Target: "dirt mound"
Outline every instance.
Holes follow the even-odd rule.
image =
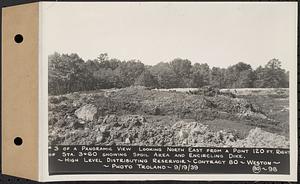
[[[50,144],[75,145],[126,145],[171,146],[187,146],[210,147],[288,147],[288,142],[284,137],[257,129],[253,129],[245,139],[238,139],[238,136],[225,130],[216,131],[212,131],[208,126],[198,122],[191,122],[182,120],[175,122],[166,123],[165,119],[163,118],[157,121],[151,116],[146,117],[139,115],[125,115],[121,116],[113,115],[106,115],[108,116],[101,117],[96,121],[87,122],[83,127],[77,127],[73,124],[62,129],[55,128],[49,136]]]
[[[235,118],[245,119],[254,118],[255,120],[260,119],[271,122],[260,108],[244,99],[240,98],[232,98],[229,96],[219,95],[213,96],[197,95],[193,95],[176,92],[173,93],[161,91],[148,90],[143,88],[127,88],[110,91],[108,95],[107,92],[102,92],[94,94],[78,94],[53,97],[49,97],[49,110],[56,110],[52,108],[57,108],[57,110],[64,110],[64,108],[71,109],[77,108],[89,104],[93,105],[97,108],[100,115],[116,114],[120,115],[129,114],[167,115],[176,115],[182,118],[189,118],[197,120],[212,120],[217,118],[230,119],[237,119]],[[63,101],[56,99],[64,99]]]
[[[208,128],[203,122],[219,119],[228,120],[239,120],[247,124],[253,123],[266,129],[270,127],[275,130],[277,122],[269,117],[256,105],[242,98],[233,98],[226,95],[218,94],[213,96],[197,95],[175,92],[157,91],[139,87],[126,88],[92,93],[75,93],[64,95],[49,97],[49,144],[53,144],[76,145],[80,144],[87,145],[93,144],[98,145],[121,145],[125,144],[134,145],[178,145],[201,146],[219,146],[238,145],[243,146],[260,144],[248,141],[250,134],[244,141],[239,141],[239,137],[233,133],[225,130],[213,131]],[[283,141],[274,134],[261,132],[264,140],[273,141],[266,138],[268,136],[272,136],[279,140],[280,144],[272,143],[266,143],[266,146],[270,145],[275,146],[285,146],[286,142]]]
[[[222,94],[214,96],[196,95],[186,94],[178,92],[171,92],[148,90],[141,88],[123,88],[110,95],[110,98],[106,99],[102,98],[97,100],[96,104],[101,108],[102,112],[110,114],[110,113],[127,114],[125,113],[138,114],[161,115],[176,115],[182,118],[190,118],[198,120],[212,120],[217,118],[234,119],[238,118],[245,119],[253,118],[257,119],[261,118],[265,121],[268,121],[265,115],[259,107],[248,102],[247,100],[239,98],[233,98]]]
[[[188,122],[180,121],[173,125],[172,128],[175,132],[177,140],[177,145],[186,146],[196,146],[201,147],[212,146],[221,147],[226,146],[231,144],[229,143],[236,141],[237,137],[230,133],[223,130],[218,131],[214,132],[207,127],[209,126],[196,122]]]

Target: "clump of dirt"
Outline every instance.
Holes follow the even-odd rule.
[[[282,136],[266,132],[259,129],[253,129],[245,139],[239,139],[238,135],[225,130],[215,131],[211,130],[208,126],[198,122],[193,122],[182,120],[166,123],[165,121],[165,117],[161,117],[161,119],[156,119],[151,116],[146,117],[139,115],[124,115],[120,116],[114,115],[108,115],[103,117],[99,117],[99,120],[86,123],[81,127],[69,126],[68,128],[62,129],[57,128],[52,130],[52,134],[49,135],[50,144],[75,145],[124,145],[173,146],[187,146],[210,147],[226,147],[230,146],[239,147],[270,147],[288,147],[289,145],[287,140]]]
[[[180,121],[176,123],[172,126],[172,128],[176,135],[176,141],[178,145],[185,146],[192,146],[205,147],[209,146],[216,147],[221,147],[229,145],[229,143],[233,142],[237,140],[237,137],[231,133],[224,130],[217,131],[215,132],[209,129],[208,126],[197,122],[190,122]]]
[[[237,147],[258,147],[279,148],[277,147],[284,148],[289,148],[289,140],[284,136],[279,135],[264,131],[260,128],[256,128],[251,130],[250,130],[249,134],[245,139],[241,140],[239,140],[233,143],[232,146]]]
[[[150,90],[146,88],[137,88],[131,87],[109,91],[100,91],[93,93],[73,93],[65,95],[55,96],[49,96],[49,110],[48,114],[49,122],[49,145],[59,144],[68,145],[144,145],[207,146],[253,146],[257,145],[263,147],[285,147],[289,145],[275,134],[261,131],[262,135],[260,138],[264,139],[268,136],[273,136],[275,139],[270,139],[266,142],[261,141],[261,144],[249,142],[253,133],[250,132],[249,136],[243,139],[232,131],[224,130],[214,131],[202,123],[218,119],[229,120],[239,120],[249,124],[260,122],[261,127],[266,129],[269,127],[276,128],[277,121],[270,118],[264,113],[260,107],[242,98],[237,98],[219,93],[212,95],[189,94],[177,92],[171,92]],[[276,139],[279,143],[269,142]]]

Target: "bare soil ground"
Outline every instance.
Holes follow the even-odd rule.
[[[289,147],[288,132],[288,119],[289,115],[288,104],[288,89],[282,89],[268,93],[265,89],[254,92],[247,90],[236,94],[236,98],[221,94],[211,96],[188,94],[183,91],[178,92],[173,90],[169,91],[151,90],[141,87],[133,87],[113,90],[101,90],[89,92],[75,93],[49,97],[48,111],[49,123],[49,144],[79,145],[126,145],[195,146],[246,147],[276,147],[284,148]]]

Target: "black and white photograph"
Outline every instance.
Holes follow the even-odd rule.
[[[296,92],[297,54],[296,50],[297,10],[295,3],[240,3],[168,2],[134,2],[78,3],[44,3],[42,10],[43,73],[47,75],[42,80],[47,82],[44,99],[48,107],[42,111],[47,117],[47,131],[43,132],[44,140],[48,142],[48,162],[50,179],[66,174],[79,174],[78,179],[88,179],[84,174],[113,174],[119,174],[130,179],[184,179],[195,180],[212,179],[208,174],[215,174],[214,179],[222,179],[229,174],[236,175],[235,179],[247,180],[256,174],[256,179],[279,180],[294,178],[295,166],[291,160],[295,160],[297,130],[296,109]],[[141,174],[135,177],[125,174]],[[167,174],[182,174],[175,177]],[[142,174],[153,174],[152,178]],[[249,177],[241,176],[248,173]]]
[[[57,37],[48,57],[49,129],[49,145],[118,145],[173,146],[224,147],[250,147],[289,148],[289,69],[289,63],[293,59],[290,55],[290,49],[286,44],[290,28],[284,17],[290,14],[277,14],[282,7],[276,5],[272,8],[258,4],[251,5],[235,4],[174,4],[170,3],[156,4],[138,3],[134,4],[129,3],[124,5],[112,4],[97,6],[67,6],[79,12],[78,17],[70,19],[64,18],[60,19],[58,11],[52,26],[64,26],[51,34],[48,38]],[[65,16],[78,16],[71,12]],[[89,12],[82,15],[83,10]]]
[[[2,9],[2,97],[4,101],[2,105],[2,174],[19,177],[41,182],[86,181],[246,181],[298,182],[298,103],[297,90],[298,82],[297,43],[298,15],[297,2],[207,2],[189,1],[185,2],[117,1],[113,2],[99,1],[47,1],[8,3]]]

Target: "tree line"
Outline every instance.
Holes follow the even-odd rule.
[[[191,60],[185,59],[177,58],[169,62],[161,62],[153,66],[145,65],[140,60],[133,60],[123,61],[113,58],[109,58],[107,53],[100,54],[96,59],[85,61],[76,54],[64,54],[54,53],[48,57],[48,89],[50,95],[62,94],[79,91],[83,91],[113,88],[121,88],[135,85],[153,88],[199,88],[207,85],[219,88],[285,88],[289,87],[289,73],[281,67],[281,62],[277,59],[271,59],[266,65],[253,69],[250,64],[240,62],[227,68],[213,67],[211,69],[207,63],[196,63],[192,64]]]

